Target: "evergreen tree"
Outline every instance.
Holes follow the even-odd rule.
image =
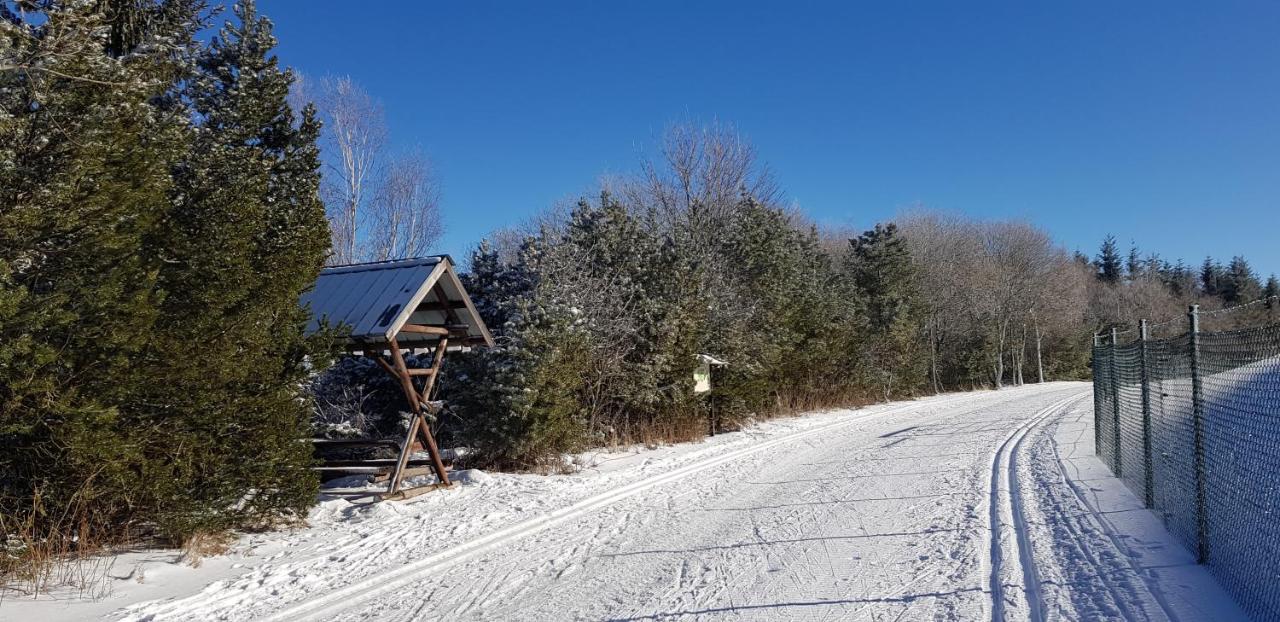
[[[554,256],[559,260],[553,272],[563,284],[554,295],[575,307],[579,313],[589,313],[585,300],[587,291],[626,304],[600,305],[613,308],[606,316],[587,317],[585,330],[592,334],[592,341],[609,344],[599,359],[616,361],[616,367],[596,366],[600,372],[610,372],[609,385],[617,387],[617,399],[595,406],[617,416],[627,413],[645,423],[657,420],[663,412],[678,407],[673,398],[684,398],[688,391],[670,391],[669,386],[688,382],[695,362],[696,342],[681,315],[682,300],[674,286],[674,274],[660,267],[674,264],[671,244],[652,233],[606,192],[595,206],[583,200],[572,213]]]
[[[1132,244],[1129,251],[1126,262],[1126,268],[1128,276],[1130,280],[1135,280],[1139,278],[1143,275],[1143,261],[1141,257],[1140,252],[1136,244]]]
[[[865,307],[870,330],[878,343],[874,349],[877,362],[895,381],[910,386],[919,379],[914,350],[917,342],[921,315],[920,295],[915,278],[915,268],[905,241],[898,235],[896,226],[892,223],[878,226],[850,241],[849,271]]]
[[[1195,292],[1196,278],[1191,270],[1181,258],[1174,265],[1164,261],[1160,262],[1159,274],[1162,282],[1174,296],[1184,296]]]
[[[129,426],[120,406],[135,387],[128,380],[132,365],[145,351],[163,294],[156,289],[156,273],[164,257],[145,248],[163,222],[172,188],[168,167],[185,152],[187,118],[164,107],[174,94],[174,82],[197,26],[194,9],[181,2],[141,2],[127,3],[30,3],[19,16],[3,5],[5,58],[41,60],[25,70],[0,72],[0,238],[0,446],[0,530],[10,534],[8,520],[21,521],[49,546],[74,535],[84,544],[117,537],[131,528],[129,520],[156,506],[139,508],[132,490],[148,485],[138,466],[148,460],[142,440],[150,431]]]
[[[1234,256],[1221,277],[1220,290],[1219,294],[1225,303],[1233,305],[1257,300],[1261,294],[1262,287],[1248,262],[1241,256]]]
[[[719,374],[724,389],[716,399],[730,402],[742,413],[758,411],[773,404],[812,401],[847,392],[859,382],[853,370],[862,362],[851,356],[847,337],[863,325],[855,310],[858,302],[850,282],[843,278],[820,249],[816,233],[793,226],[786,212],[748,195],[741,198],[724,237],[721,268],[728,283],[710,288],[706,296],[719,302],[708,322],[708,336],[703,349],[730,360],[730,366]]]
[[[571,310],[550,300],[541,278],[548,236],[526,237],[513,263],[504,263],[486,241],[472,254],[471,269],[463,282],[472,298],[487,302],[477,309],[493,333],[498,346],[454,357],[444,369],[446,386],[465,385],[465,391],[450,391],[449,406],[460,422],[456,429],[445,431],[445,440],[458,440],[478,450],[487,461],[496,465],[555,468],[560,453],[580,449],[586,438],[586,425],[578,402],[588,364],[586,342],[572,331],[574,318]]]
[[[1113,235],[1108,235],[1104,239],[1095,263],[1098,279],[1109,284],[1118,283],[1121,277],[1123,268],[1116,240]]]
[[[1268,279],[1262,294],[1266,301],[1265,305],[1269,309],[1275,309],[1280,303],[1280,283],[1274,273]]]
[[[191,108],[199,124],[192,135],[190,152],[174,170],[175,187],[164,231],[151,242],[167,258],[158,273],[158,287],[166,293],[146,356],[135,365],[140,388],[128,408],[138,426],[155,426],[164,432],[152,440],[155,457],[146,466],[158,497],[183,500],[167,504],[158,521],[163,531],[177,535],[232,526],[284,511],[300,512],[313,501],[316,482],[303,468],[310,462],[309,449],[295,440],[307,434],[311,409],[299,393],[309,354],[324,360],[324,349],[302,337],[307,315],[296,303],[301,293],[314,283],[328,250],[328,231],[319,194],[318,122],[309,106],[297,119],[286,100],[293,77],[269,54],[275,43],[271,23],[257,14],[253,1],[235,4],[236,23],[227,23],[199,57],[189,83]],[[174,364],[173,352],[185,352],[181,364]],[[259,491],[243,502],[248,491]]]
[[[1206,296],[1217,297],[1221,295],[1221,281],[1224,271],[1221,265],[1210,257],[1206,257],[1201,267],[1199,275],[1199,281],[1202,294]]]

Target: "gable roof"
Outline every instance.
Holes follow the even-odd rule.
[[[314,333],[325,320],[330,325],[344,324],[350,328],[349,340],[354,343],[370,343],[385,342],[394,337],[403,345],[416,345],[425,341],[435,342],[439,337],[417,333],[400,333],[404,324],[433,325],[461,325],[466,327],[466,338],[461,345],[493,345],[492,338],[456,274],[449,255],[336,266],[323,269],[312,290],[303,294],[300,303],[310,308],[312,319],[307,330]]]

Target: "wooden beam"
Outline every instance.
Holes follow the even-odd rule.
[[[413,385],[412,378],[397,341],[393,336],[389,341],[393,361],[401,379],[402,389],[415,415],[402,446],[400,463],[395,470],[388,492],[393,495],[399,491],[409,454],[409,450],[415,438],[420,438],[427,449],[436,471],[440,483],[445,486],[450,486],[447,472],[425,416],[422,402],[425,396],[429,394],[435,379],[435,373],[439,368],[444,350],[447,346],[447,338],[440,339],[432,369],[433,373],[428,377],[426,391],[420,396]]]
[[[434,466],[413,466],[411,465],[404,470],[402,477],[412,477],[420,475],[434,475]],[[385,483],[390,477],[389,473],[374,475],[372,484]]]
[[[437,379],[439,370],[442,368],[443,359],[448,346],[448,338],[443,338],[437,343],[433,358],[430,377],[427,380],[426,385],[420,397],[424,403],[430,401],[431,393]]]
[[[416,311],[441,311],[467,308],[465,301],[459,301],[447,300],[445,301],[424,302],[417,307]]]
[[[303,441],[311,443],[317,447],[337,447],[339,448],[346,447],[382,446],[399,447],[398,443],[389,439],[330,439],[316,438],[314,439],[302,439]]]
[[[448,487],[449,483],[437,483],[429,485],[417,487],[406,490],[400,490],[393,492],[382,493],[381,498],[385,500],[402,500],[423,494],[444,487]]]
[[[375,361],[386,371],[394,377],[398,379],[400,378],[399,372],[394,368],[384,359],[380,356],[374,356]]]
[[[390,480],[388,487],[388,493],[391,494],[398,492],[403,479],[405,469],[407,468],[410,455],[409,448],[413,442],[413,439],[419,435],[420,427],[424,422],[423,418],[415,407],[415,413],[405,436],[405,440],[399,457],[396,465],[392,468]]]
[[[310,470],[349,473],[366,473],[377,474],[386,473],[394,469],[394,465],[365,465],[349,466],[329,465],[311,466]]]
[[[384,459],[376,459],[356,460],[336,460],[326,461],[322,466],[329,467],[359,467],[363,466],[378,467],[394,467],[398,462],[398,458]],[[431,466],[432,462],[428,459],[411,459],[405,465],[409,467],[426,466]]]
[[[447,324],[461,324],[458,314],[451,308],[444,308],[443,311]],[[431,289],[439,301],[447,301],[448,297],[438,280]]]
[[[443,358],[448,346],[448,338],[441,338],[437,344],[430,370],[431,374],[427,377],[425,386],[420,396],[421,403],[424,404],[429,401],[443,362]],[[422,439],[423,443],[427,448],[428,452],[436,467],[439,479],[447,487],[450,483],[442,458],[426,420],[425,414],[423,414]]]
[[[407,370],[407,371],[410,376],[431,376],[435,374],[436,370],[431,368],[411,368]]]
[[[400,332],[444,336],[450,335],[450,328],[445,327],[421,325],[410,324],[406,324],[401,327]]]

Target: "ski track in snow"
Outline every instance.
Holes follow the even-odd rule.
[[[580,474],[549,477],[495,474],[470,485],[405,502],[361,506],[328,500],[312,514],[314,527],[284,535],[248,537],[237,555],[250,569],[174,598],[134,604],[108,617],[133,622],[176,620],[609,620],[1112,620],[1245,620],[1228,598],[1092,455],[1092,408],[1085,383],[1054,383],[997,391],[957,394],[771,422],[707,442],[628,454],[604,454],[606,461]]]
[[[1078,401],[1089,394],[1084,393],[1058,402],[1037,413],[1016,428],[1005,437],[991,459],[989,497],[990,540],[989,591],[992,602],[991,618],[995,620],[1026,619],[1038,622],[1043,619],[1040,580],[1029,539],[1018,472],[1018,457],[1023,442],[1033,428],[1043,420],[1056,414],[1070,403]],[[1009,586],[1018,588],[1010,592]]]

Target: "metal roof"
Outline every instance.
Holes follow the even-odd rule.
[[[429,325],[461,324],[467,326],[467,336],[492,346],[492,339],[456,274],[450,256],[437,256],[329,267],[322,270],[313,289],[303,294],[300,302],[311,309],[313,317],[307,332],[314,332],[323,323],[348,325],[350,341],[361,343],[384,342],[393,337],[405,345],[415,345],[424,341],[436,341],[436,336],[399,332],[406,323]]]

